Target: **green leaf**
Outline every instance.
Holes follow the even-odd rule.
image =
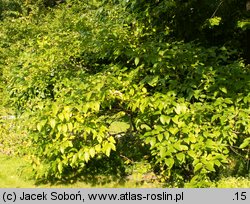
[[[200,170],[203,166],[203,164],[201,163],[197,163],[194,167],[194,173],[195,173]]]
[[[195,143],[197,140],[195,135],[194,134],[190,134],[189,137],[188,137],[190,142]]]
[[[141,103],[139,107],[140,110],[143,114],[144,112],[144,111],[147,106],[147,104],[143,103]]]
[[[147,131],[150,131],[151,130],[150,126],[149,126],[146,124],[142,124],[140,128],[143,130],[143,129]]]
[[[242,29],[245,30],[250,28],[250,19],[245,19],[247,20],[242,20],[237,22],[237,26]]]
[[[176,127],[171,127],[170,126],[169,131],[172,135],[176,135],[177,132],[178,134],[179,129]]]
[[[166,156],[166,146],[165,148],[164,146],[160,148],[159,154],[161,158],[165,158]]]
[[[73,124],[71,122],[69,123],[68,124],[68,129],[71,133],[73,129]]]
[[[233,104],[233,101],[229,98],[225,98],[224,102],[227,104]]]
[[[116,142],[113,136],[111,136],[108,138],[108,142],[109,141],[112,143],[116,143]]]
[[[148,84],[153,87],[157,85],[159,78],[158,76],[153,76],[155,77],[150,77],[149,81],[148,79]]]
[[[188,153],[189,156],[193,158],[197,157],[196,156],[196,152],[193,150],[189,150]]]
[[[100,152],[101,150],[101,145],[99,144],[98,143],[95,147],[96,152]]]
[[[214,167],[214,163],[212,160],[211,162],[207,162],[205,165],[207,170],[211,171],[215,171]]]
[[[74,155],[73,155],[71,163],[72,163],[73,166],[76,162],[77,158],[77,154],[76,154]]]
[[[89,153],[92,158],[95,156],[95,149],[94,148],[90,148]]]
[[[59,162],[57,167],[60,174],[62,174],[63,168],[63,163],[61,162]]]
[[[73,145],[72,141],[66,141],[65,144],[67,147],[73,147]]]
[[[213,140],[209,139],[208,139],[205,144],[206,147],[211,149],[215,146],[215,142]]]
[[[185,154],[183,153],[180,153],[176,154],[177,159],[181,162],[183,162],[185,158]]]
[[[156,138],[155,137],[151,137],[149,141],[149,142],[152,148],[156,143]]]
[[[178,125],[179,121],[178,120],[178,116],[176,114],[172,119],[173,122]]]
[[[156,131],[158,133],[164,132],[165,131],[162,125],[156,125],[155,128],[156,129],[152,131]]]
[[[69,121],[70,119],[70,117],[71,113],[67,111],[63,111],[62,113],[66,121]],[[60,114],[59,113],[59,115],[60,115]],[[63,119],[62,118],[62,120],[63,120]]]
[[[181,150],[183,151],[187,151],[189,149],[187,145],[181,145]]]
[[[211,119],[211,122],[213,122],[217,119],[220,118],[221,115],[217,114],[215,115],[213,115]]]
[[[45,125],[47,121],[48,120],[43,120],[37,124],[37,129],[40,133],[42,129]]]
[[[116,147],[115,144],[111,143],[109,143],[110,146],[113,151],[116,151]]]
[[[100,109],[100,103],[99,102],[95,102],[92,104],[93,110],[98,112]]]
[[[227,89],[224,87],[220,87],[220,89],[223,93],[227,94]]]
[[[53,129],[54,129],[56,124],[56,120],[54,119],[50,119],[50,122],[49,123],[52,128]]]
[[[64,115],[65,114],[61,113],[59,114],[58,115],[59,118],[62,122],[64,119]]]
[[[177,114],[184,113],[186,112],[187,108],[185,104],[184,103],[182,104],[177,104],[175,108],[176,109],[174,109]]]
[[[60,124],[58,125],[57,126],[58,132],[60,133],[62,129],[62,125]]]
[[[240,146],[240,147],[238,148],[243,149],[249,145],[250,145],[250,138],[246,138]]]
[[[59,106],[57,104],[53,104],[52,106],[52,110],[53,116],[56,116],[59,110]]]
[[[84,105],[83,103],[82,109],[83,113],[87,113],[90,107],[90,104],[89,103],[85,103]]]
[[[219,25],[221,21],[221,17],[219,17],[215,16],[215,17],[209,19],[210,28],[211,27],[218,26]]]
[[[221,166],[221,162],[218,160],[214,160],[214,164],[219,167]]]
[[[161,142],[163,138],[163,134],[158,134],[157,137],[159,141],[160,142]]]
[[[174,163],[175,163],[173,158],[167,158],[166,160],[165,158],[165,163],[168,167],[170,169],[173,167]]]
[[[64,150],[65,150],[64,146],[60,146],[60,151],[63,155],[64,154]]]
[[[67,132],[68,128],[67,129],[67,124],[63,124],[62,127],[62,132],[65,133]]]
[[[165,115],[161,115],[160,118],[161,123],[164,125],[167,123],[168,125],[170,122],[171,118],[170,117]]]
[[[105,152],[106,156],[110,157],[108,156],[110,156],[111,148],[106,148]]]
[[[179,151],[181,151],[182,150],[181,145],[179,142],[174,144],[174,148]]]
[[[162,134],[164,134],[166,140],[170,139],[169,138],[169,133],[170,132],[166,131]]]
[[[90,155],[89,152],[86,151],[84,154],[84,159],[87,163],[90,159]]]
[[[137,56],[134,61],[135,65],[137,66],[139,63],[140,60]]]
[[[37,129],[40,133],[41,132],[42,126],[39,122],[37,125]]]

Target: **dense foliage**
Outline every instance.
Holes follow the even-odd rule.
[[[151,1],[136,0],[90,1],[53,1],[52,5],[46,1],[1,1],[0,14],[2,18],[0,40],[1,99],[2,107],[14,111],[22,133],[23,153],[27,154],[33,164],[37,179],[55,179],[66,180],[74,178],[86,172],[107,173],[122,176],[136,172],[143,174],[153,172],[161,181],[172,182],[179,187],[188,182],[197,187],[206,186],[211,179],[215,179],[230,166],[236,167],[241,164],[241,174],[245,175],[249,171],[250,137],[250,93],[250,76],[246,53],[246,34],[249,24],[249,15],[245,10],[245,2],[237,0],[220,1],[216,0],[190,1],[173,0]],[[4,118],[1,122],[2,128],[8,128]]]

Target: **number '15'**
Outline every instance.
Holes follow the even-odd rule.
[[[246,197],[246,192],[240,192],[242,193],[236,192],[235,195],[237,200],[246,200],[247,196]]]

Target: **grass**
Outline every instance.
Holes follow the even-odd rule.
[[[83,180],[70,184],[71,183],[46,184],[36,184],[35,180],[32,179],[32,175],[31,168],[30,164],[23,158],[22,158],[0,154],[0,188],[94,188],[92,187],[99,188],[136,188],[140,187],[141,188],[145,188],[160,187],[160,185],[158,184],[147,183],[139,184],[133,181],[127,181],[122,183],[112,180],[112,178],[106,178],[106,182],[92,183],[87,183]]]
[[[20,158],[1,155],[0,156],[0,187],[3,188],[12,188],[10,187],[18,188],[35,187],[34,182],[33,182],[27,178],[24,177],[23,174],[24,167],[26,166],[26,162]]]
[[[250,179],[245,178],[241,177],[236,178],[232,177],[227,177],[229,178],[223,178],[219,180],[219,181],[215,183],[214,187],[219,188],[250,188]]]
[[[0,188],[94,188],[92,187],[99,188],[112,188],[110,187],[117,188],[150,188],[154,187],[155,188],[162,186],[158,183],[148,183],[138,184],[137,182],[129,180],[123,183],[117,182],[110,179],[109,182],[92,184],[84,182],[83,180],[70,184],[36,184],[35,180],[32,179],[32,175],[31,168],[30,164],[23,158],[11,156],[7,156],[0,153]],[[230,177],[226,177],[228,178],[223,178],[216,182],[212,184],[211,188],[250,188],[250,178],[246,178],[238,177],[240,178]]]

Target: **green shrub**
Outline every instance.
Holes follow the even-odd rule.
[[[36,11],[32,14],[13,19],[10,25],[7,19],[1,22],[3,32],[0,36],[1,48],[0,53],[2,57],[1,64],[3,88],[7,96],[8,105],[15,110],[16,117],[24,119],[23,130],[29,134],[24,147],[29,155],[38,179],[70,179],[84,172],[94,171],[95,167],[104,172],[112,172],[122,176],[126,173],[132,173],[131,166],[138,169],[145,164],[147,170],[139,173],[144,174],[153,171],[162,181],[173,182],[173,185],[182,186],[188,181],[192,187],[202,187],[210,185],[210,181],[216,178],[216,175],[229,165],[230,157],[235,151],[247,160],[249,159],[249,129],[250,125],[249,110],[249,71],[241,59],[234,60],[237,51],[224,46],[206,48],[194,42],[185,43],[172,38],[169,29],[157,36],[155,27],[147,24],[129,8],[120,6],[120,4],[95,1],[88,3],[80,1],[70,1],[47,12]],[[115,165],[119,171],[112,171]]]

